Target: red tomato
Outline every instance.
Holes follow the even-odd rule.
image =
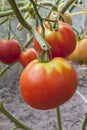
[[[26,49],[26,50],[21,52],[19,58],[20,63],[25,67],[25,66],[33,60],[37,58],[37,54],[35,49],[33,48],[28,48],[30,49]]]
[[[11,64],[17,61],[19,57],[21,51],[21,47],[18,41],[14,40],[0,40],[0,61],[4,63],[5,64]]]
[[[62,57],[66,57],[71,54],[74,50],[76,46],[76,36],[71,26],[66,23],[59,21],[59,25],[58,28],[51,30],[49,28],[46,23],[45,28],[45,38],[48,43],[52,48],[51,50],[52,54],[52,57],[60,57],[58,56]],[[34,46],[36,50],[36,51],[40,51],[41,49],[40,45],[39,44],[35,38],[34,41]],[[41,26],[39,25],[37,29],[37,30],[41,35]]]
[[[20,77],[20,87],[21,93],[25,101],[30,105],[35,108],[43,110],[51,109],[56,107],[64,103],[70,99],[72,97],[76,90],[78,81],[76,73],[72,65],[66,60],[62,58],[55,58],[50,61],[45,63],[41,63],[36,60],[33,61],[29,64],[27,66],[22,73]]]

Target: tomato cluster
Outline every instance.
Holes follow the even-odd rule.
[[[33,107],[41,110],[45,110],[54,108],[58,106],[59,106],[67,101],[72,97],[75,92],[77,87],[78,81],[75,69],[74,68],[69,61],[68,62],[65,58],[71,54],[74,50],[76,46],[76,36],[71,26],[67,24],[60,21],[58,23],[58,28],[54,28],[53,30],[50,30],[49,25],[44,23],[45,31],[45,39],[50,46],[51,46],[51,50],[52,58],[51,60],[47,62],[39,61],[38,59],[34,60],[27,65],[22,73],[20,77],[20,90],[23,97],[26,102]],[[38,41],[34,38],[34,46],[38,54],[39,51],[39,53],[43,51]],[[37,29],[37,30],[41,35],[42,31],[41,26],[39,25]],[[40,55],[40,59],[42,55]]]
[[[34,48],[28,48],[24,50],[21,49],[20,43],[16,40],[0,40],[0,61],[4,63],[5,64],[12,64],[18,61],[24,66],[24,70],[21,75],[20,78],[20,90],[23,97],[26,102],[33,107],[38,109],[45,110],[54,108],[64,103],[70,99],[72,97],[76,90],[78,82],[76,73],[73,66],[65,58],[69,56],[74,50],[76,46],[76,36],[71,26],[63,22],[59,21],[58,23],[58,27],[54,28],[51,31],[48,23],[44,23],[45,33],[45,39],[50,46],[51,46],[51,50],[44,51],[42,49],[39,43],[34,37]],[[41,35],[42,30],[40,24],[37,29],[38,33],[40,33]],[[48,52],[51,51],[52,59],[49,58]],[[44,63],[43,60],[38,60],[44,58]],[[50,59],[45,61],[45,60],[46,58]],[[41,53],[42,51],[45,53]],[[36,53],[40,52],[39,53],[39,54]],[[38,59],[37,58],[38,55]]]
[[[33,48],[29,48],[24,51],[22,50],[20,44],[17,40],[11,39],[9,40],[0,40],[0,61],[5,64],[12,64],[18,61],[20,61],[21,64],[25,67],[28,63],[37,58],[37,54],[35,49]]]

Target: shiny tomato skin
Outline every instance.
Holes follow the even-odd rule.
[[[59,21],[59,27],[55,29],[51,30],[50,31],[49,27],[45,26],[45,38],[48,43],[51,47],[52,58],[57,57],[66,57],[71,54],[74,50],[76,46],[76,36],[71,26],[66,23]],[[41,48],[39,44],[35,38],[34,41],[34,46],[37,52],[41,50]],[[41,26],[39,25],[37,29],[37,30],[41,35]]]
[[[72,97],[76,90],[78,82],[77,76],[75,71],[72,65],[66,60],[62,58],[54,58],[49,62],[45,63],[41,63],[36,60],[33,61],[29,64],[25,68],[20,77],[20,89],[22,96],[27,103],[33,107],[38,109],[45,110],[54,108],[64,103],[70,99]]]
[[[19,58],[20,63],[21,63],[24,67],[28,65],[28,63],[29,63],[33,60],[37,58],[37,54],[35,49],[33,48],[29,48],[23,51],[21,51]]]
[[[78,41],[77,42],[76,48],[75,49],[72,54],[68,57],[68,59],[76,63],[81,64],[87,64],[87,38],[84,38]]]
[[[0,40],[0,61],[4,63],[5,64],[11,64],[17,61],[19,57],[21,51],[21,47],[18,41],[13,39],[11,40]]]

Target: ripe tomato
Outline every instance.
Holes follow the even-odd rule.
[[[77,86],[77,76],[75,71],[72,65],[66,60],[62,58],[55,58],[50,61],[45,63],[39,63],[37,59],[33,61],[29,64],[27,66],[22,73],[20,77],[20,87],[21,93],[24,99],[27,103],[33,107],[38,109],[45,110],[49,109],[54,108],[64,103],[70,99],[72,97],[76,90]]]
[[[79,64],[87,64],[87,38],[83,38],[83,39],[77,42],[77,44],[76,48],[73,52],[68,58],[72,61]]]
[[[21,51],[21,47],[18,41],[14,40],[0,40],[0,61],[4,63],[5,64],[11,64],[17,61],[19,57]]]
[[[74,50],[76,46],[76,36],[73,30],[70,25],[67,24],[63,22],[59,21],[59,25],[58,28],[51,30],[50,30],[48,26],[45,25],[45,38],[48,43],[52,48],[51,51],[53,59],[55,57],[66,57],[71,54]],[[36,51],[40,51],[41,49],[40,45],[39,44],[35,38],[34,41],[34,46],[36,50]],[[37,30],[41,35],[41,26],[39,25],[37,29]]]
[[[19,58],[20,63],[25,67],[25,66],[33,60],[37,58],[37,54],[35,49],[33,48],[29,48],[24,51],[21,51]]]

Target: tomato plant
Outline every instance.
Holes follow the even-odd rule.
[[[29,48],[23,51],[21,51],[19,58],[20,63],[24,66],[24,67],[33,60],[37,58],[37,54],[35,49],[33,48]]]
[[[84,96],[79,93],[81,92],[76,91],[78,81],[77,78],[76,73],[72,65],[67,60],[63,59],[68,57],[75,49],[76,45],[76,37],[74,32],[71,26],[72,24],[72,20],[70,16],[82,14],[87,14],[86,9],[79,4],[84,1],[80,0],[69,0],[65,1],[61,0],[52,1],[36,0],[27,0],[23,1],[19,0],[18,1],[14,0],[1,0],[0,5],[0,26],[5,25],[6,22],[5,30],[2,31],[6,31],[6,35],[3,36],[1,30],[0,37],[5,38],[8,34],[8,39],[14,38],[23,41],[23,49],[27,48],[32,41],[34,36],[34,45],[37,52],[39,51],[38,56],[38,60],[31,61],[32,56],[35,56],[29,53],[29,49],[22,51],[20,46],[21,44],[17,46],[12,44],[14,40],[0,40],[0,77],[10,68],[11,68],[14,62],[19,61],[25,67],[20,78],[20,87],[21,93],[25,101],[30,105],[35,108],[43,110],[51,109],[56,107],[58,124],[58,130],[62,130],[61,119],[59,108],[59,106],[66,102],[72,97],[75,92],[87,103],[87,101]],[[12,128],[7,129],[12,129],[34,130],[23,123],[20,121],[11,114],[5,107],[3,101],[0,101],[0,112],[10,119],[14,123]],[[85,130],[87,126],[87,113],[82,122],[82,126],[81,130]],[[51,20],[50,12],[54,12],[52,11],[57,11],[57,16],[55,20],[54,13]],[[24,28],[23,34],[25,34],[23,38],[19,33],[20,30],[20,34]],[[18,24],[14,30],[15,21],[16,19]],[[8,96],[13,99],[11,99],[13,104],[14,103],[12,94]],[[67,11],[71,11],[71,15],[67,15]],[[8,64],[12,65],[3,65],[1,62]],[[85,62],[83,62],[81,58],[80,62],[87,63],[85,58]],[[65,23],[61,22],[61,16]],[[4,99],[4,95],[1,95],[1,99]],[[45,10],[46,13],[39,12]],[[83,51],[84,55],[86,55],[86,51]],[[76,30],[76,26],[74,29],[74,23],[73,25],[74,30]],[[38,22],[40,24],[37,29]],[[73,11],[74,8],[79,8]],[[9,99],[5,99],[8,101],[9,104]],[[0,91],[3,94],[3,90]],[[76,19],[78,17],[75,17],[75,21]],[[50,56],[52,52],[52,57]],[[57,58],[60,56],[62,58]],[[2,130],[4,126],[3,124],[2,129]],[[25,36],[27,36],[27,40],[26,38]],[[77,22],[78,25],[78,19]],[[9,89],[8,88],[7,93]]]
[[[54,108],[64,103],[71,98],[73,94],[74,94],[77,87],[77,78],[76,73],[74,69],[70,63],[66,60],[62,58],[54,58],[49,62],[45,63],[41,63],[36,60],[32,61],[24,70],[21,75],[20,80],[20,89],[23,97],[26,102],[30,105],[35,108],[44,110]]]
[[[52,30],[51,31],[49,27],[46,23],[44,26],[45,26],[45,38],[48,43],[52,48],[51,49],[52,57],[58,57],[58,56],[62,57],[66,57],[73,52],[76,46],[76,36],[73,30],[70,25],[67,24],[63,22],[59,21],[58,24],[58,28],[56,28]],[[34,40],[34,46],[37,51],[40,51],[41,49],[40,45],[39,44],[35,38]],[[42,31],[40,24],[37,29],[37,30],[41,35],[41,31]]]
[[[76,63],[81,64],[87,64],[87,38],[82,38],[84,39],[78,40],[76,48],[73,52],[69,57],[70,60]]]
[[[18,41],[16,40],[12,40],[14,39],[10,40],[0,40],[0,61],[4,63],[5,64],[11,64],[17,61],[19,57],[21,51],[21,47]]]

